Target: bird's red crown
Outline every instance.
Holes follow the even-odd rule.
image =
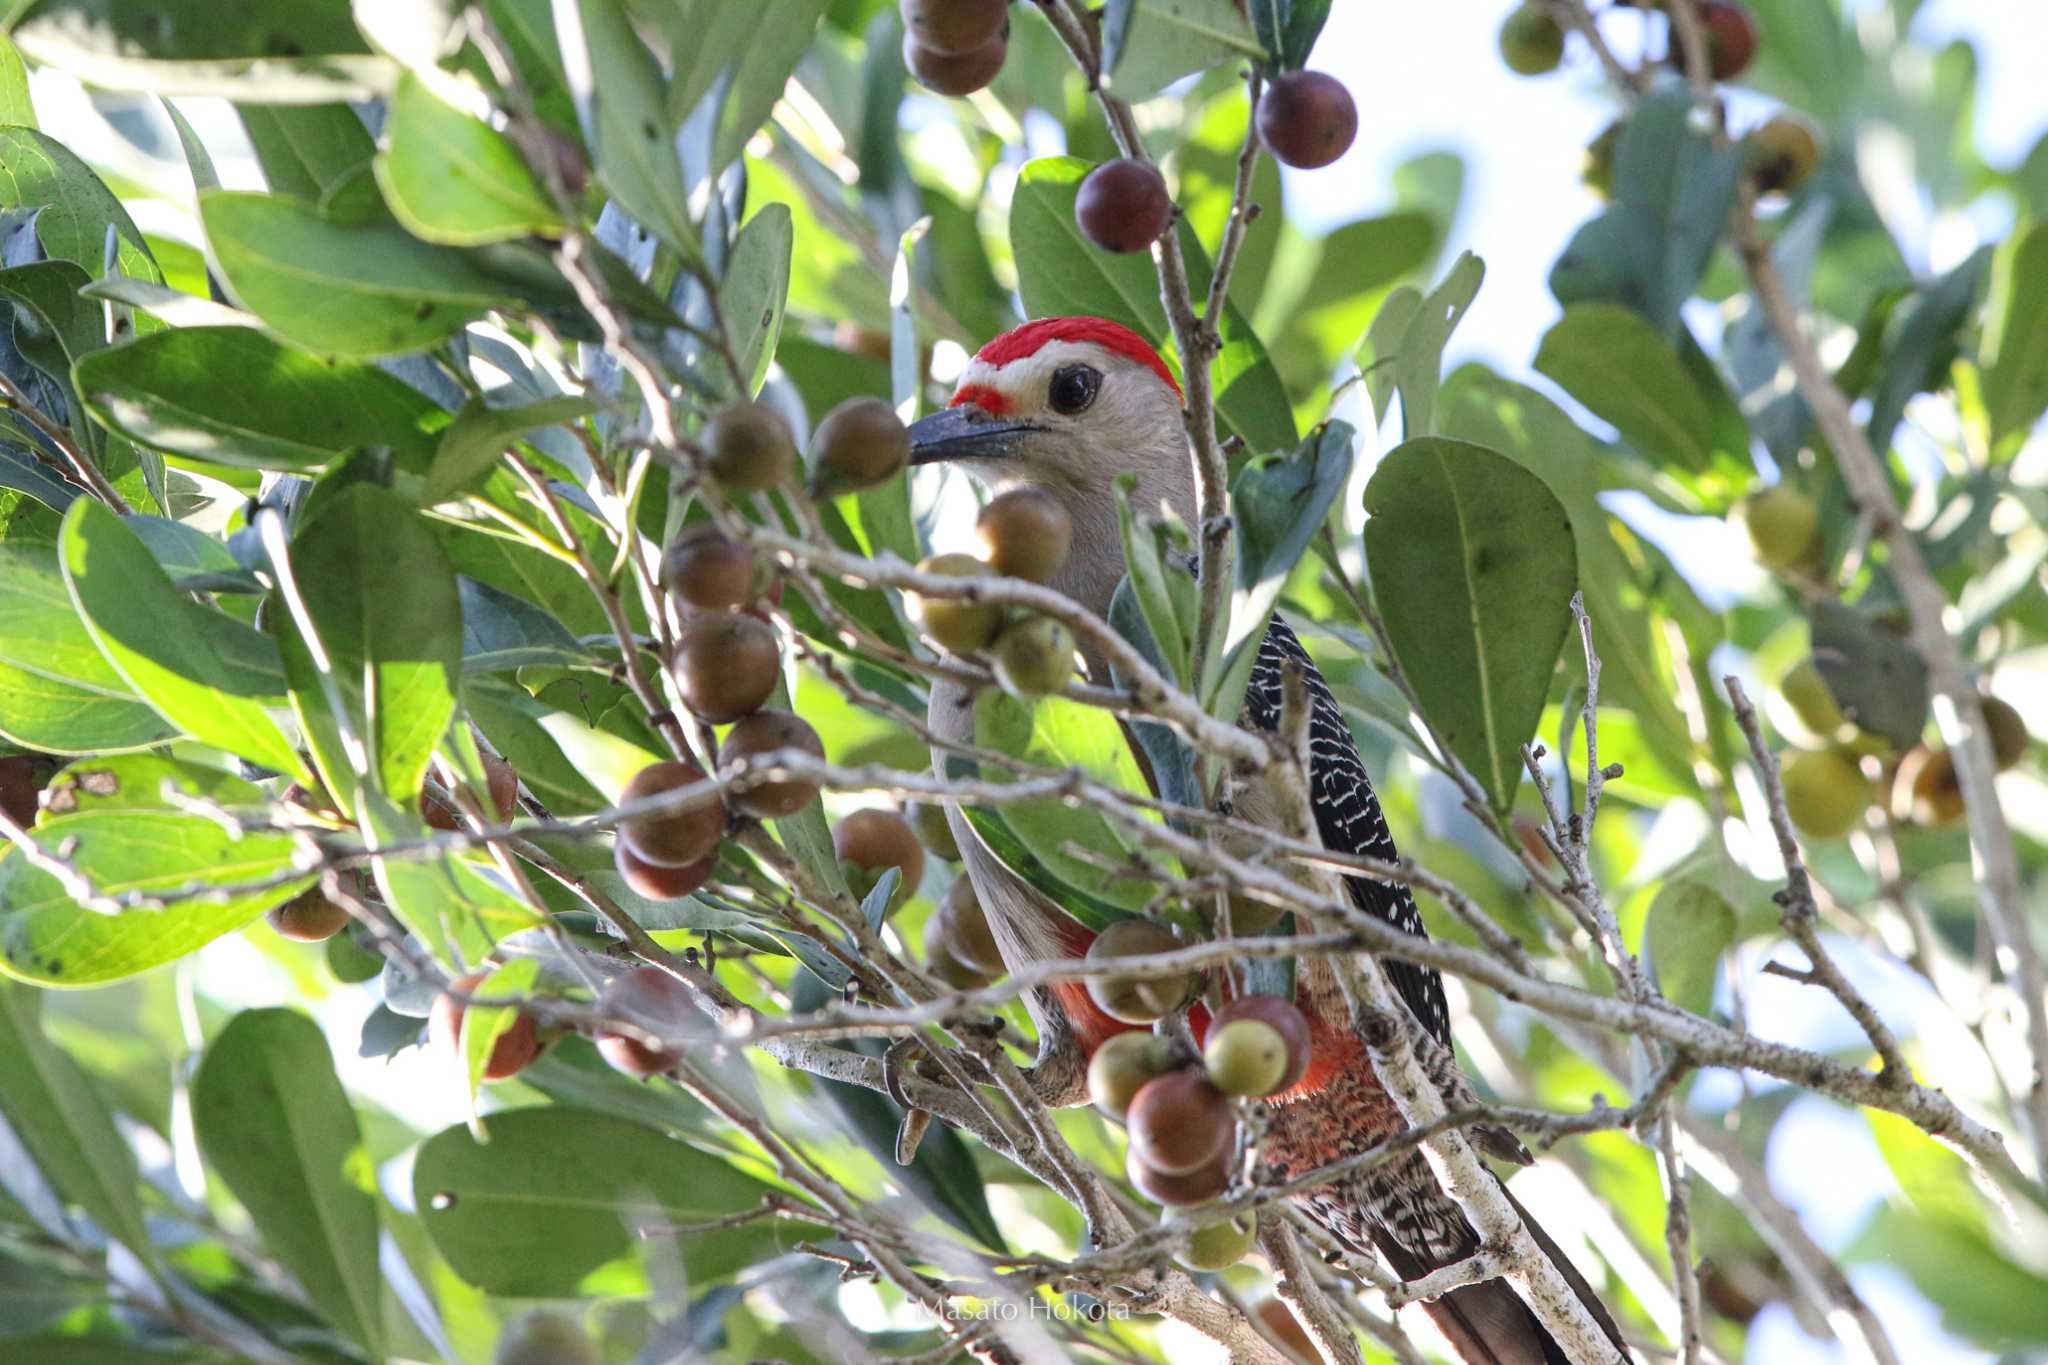
[[[974,360],[997,368],[1030,356],[1050,342],[1091,342],[1114,354],[1121,355],[1148,367],[1179,396],[1182,392],[1179,383],[1157,351],[1140,335],[1119,323],[1092,316],[1071,316],[1034,320],[992,339],[976,353]],[[952,407],[974,402],[998,412],[1000,407],[991,405],[991,398],[1001,404],[1002,396],[977,384],[961,388],[952,401]]]

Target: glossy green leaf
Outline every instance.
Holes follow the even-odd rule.
[[[1185,587],[1191,576],[1168,560],[1164,544],[1170,533],[1151,515],[1142,516],[1131,504],[1130,495],[1135,476],[1119,476],[1114,489],[1132,607],[1142,614],[1147,647],[1165,676],[1185,687],[1189,670],[1189,625],[1179,603],[1188,597]],[[1182,541],[1186,540],[1186,528],[1179,528]]]
[[[184,797],[202,799],[223,810],[244,815],[270,811],[271,798],[261,787],[224,770],[156,753],[96,756],[70,764],[52,778],[42,799],[48,816],[125,811],[178,810],[166,793],[167,789]]]
[[[457,579],[461,604],[463,667],[465,674],[534,666],[561,667],[594,666],[598,657],[547,614],[520,599],[466,577]]]
[[[1677,350],[1638,312],[1616,304],[1584,303],[1571,306],[1544,337],[1535,361],[1535,368],[1617,429],[1632,447],[1654,462],[1700,473],[1714,463],[1713,420],[1707,399],[1682,364]]]
[[[1688,879],[1667,881],[1649,906],[1645,935],[1645,952],[1663,994],[1680,1007],[1702,1015],[1710,1008],[1720,969],[1720,962],[1737,932],[1737,912],[1714,887],[1702,881]]]
[[[1992,1226],[1987,1200],[1977,1187],[1968,1161],[1904,1117],[1876,1109],[1862,1110],[1876,1144],[1895,1180],[1919,1213],[1980,1231]]]
[[[37,123],[31,99],[27,72],[19,51],[8,37],[0,34],[0,125],[16,125],[34,128]]]
[[[776,352],[787,303],[793,244],[792,218],[787,204],[769,203],[746,222],[734,242],[720,289],[721,309],[749,396],[758,394]]]
[[[219,190],[200,194],[201,214],[211,250],[231,294],[275,332],[310,349],[344,355],[377,356],[421,349],[457,331],[491,307],[512,305],[504,286],[484,274],[461,251],[422,242],[394,224],[343,226],[324,220],[312,207],[286,197]]]
[[[0,1113],[37,1167],[64,1198],[85,1212],[104,1232],[147,1260],[153,1253],[143,1221],[135,1156],[115,1127],[107,1106],[73,1057],[46,1037],[40,1018],[43,994],[35,988],[0,979]]]
[[[263,1238],[264,1249],[284,1266],[327,1320],[375,1353],[381,1352],[383,1332],[375,1171],[322,1030],[311,1018],[293,1009],[265,1008],[238,1012],[207,1048],[192,1085],[193,1120],[205,1158],[245,1208]]]
[[[1940,1310],[1942,1324],[1950,1330],[1992,1348],[2016,1348],[2048,1342],[2048,1280],[1994,1245],[1985,1230],[1948,1217],[1923,1215],[1889,1204],[1878,1207],[1845,1255],[1848,1261],[1878,1261],[1895,1271],[1902,1271]]]
[[[370,162],[377,150],[368,129],[348,103],[301,106],[244,104],[235,107],[272,193],[295,198],[316,206],[333,190]]]
[[[92,282],[84,269],[67,261],[51,259],[0,270],[0,302],[12,306],[15,344],[25,358],[59,381],[69,374],[72,359],[106,345],[106,329],[101,307],[80,297],[78,292]]]
[[[373,864],[375,884],[401,924],[420,940],[441,967],[450,973],[473,969],[505,936],[543,924],[543,917],[505,888],[494,868],[487,874],[460,854],[424,859],[415,855],[377,859]],[[401,810],[374,792],[365,794],[359,813],[368,844],[373,849],[421,839],[432,832],[415,812]]]
[[[1267,55],[1239,6],[1227,0],[1118,0],[1105,24],[1104,52],[1105,84],[1119,97],[1134,101],[1149,97],[1181,77],[1231,61],[1263,61]]]
[[[94,642],[134,692],[187,734],[260,764],[304,779],[309,777],[294,746],[266,711],[283,700],[283,674],[270,640],[226,615],[192,600],[173,584],[143,542],[105,504],[81,498],[66,515],[59,552],[67,588]]]
[[[562,49],[567,83],[585,121],[585,139],[593,151],[597,179],[629,215],[688,260],[698,256],[697,234],[671,133],[674,124],[664,111],[663,81],[653,57],[638,38],[620,0],[560,0],[580,14],[582,44]]]
[[[2048,294],[2048,222],[2037,221],[2020,235],[2000,262],[1995,292],[1998,307],[1985,339],[1984,403],[1988,413],[1994,457],[2010,456],[2048,410],[2048,311],[2040,303]]]
[[[245,327],[181,327],[97,352],[78,363],[73,375],[95,420],[141,444],[187,458],[240,467],[293,471],[320,468],[345,451],[376,445],[391,447],[400,466],[423,470],[435,449],[435,429],[448,421],[445,412],[415,389],[372,365],[322,359]]]
[[[184,292],[167,284],[156,284],[123,276],[110,276],[90,283],[80,291],[87,298],[114,302],[145,311],[173,327],[188,328],[230,326],[253,328],[260,325],[255,317],[241,310]]]
[[[560,1105],[500,1112],[491,1117],[491,1142],[482,1146],[461,1126],[444,1130],[421,1146],[412,1174],[416,1206],[436,1246],[460,1278],[492,1293],[526,1297],[575,1294],[592,1273],[645,1245],[637,1230],[694,1224],[757,1208],[772,1187],[720,1160],[640,1122]],[[692,1285],[708,1284],[820,1233],[816,1228],[775,1220],[764,1220],[663,1241],[661,1254],[677,1260]]]
[[[1332,0],[1250,0],[1250,16],[1259,43],[1274,56],[1276,66],[1282,70],[1298,69],[1305,64],[1331,9]]]
[[[77,265],[96,278],[104,274],[106,234],[110,226],[116,233],[119,265],[123,274],[161,284],[163,276],[127,211],[87,165],[58,141],[28,127],[0,127],[0,210],[17,208],[40,209],[35,231],[48,256]]]
[[[976,743],[1028,762],[1056,769],[1078,769],[1122,790],[1143,793],[1148,789],[1116,719],[1095,708],[1051,696],[1028,704],[990,687],[975,699]],[[1100,867],[1068,850],[1070,844],[1113,862],[1127,862],[1137,845],[1112,821],[1089,803],[1068,804],[1054,798],[1002,806],[1002,821],[1039,861],[1062,879],[1128,911],[1143,908],[1157,892],[1157,886],[1143,877],[1107,877]],[[1007,775],[984,769],[983,779],[1002,782]]]
[[[1032,317],[1083,314],[1100,316],[1131,326],[1177,366],[1154,267],[1146,254],[1114,255],[1101,251],[1081,235],[1073,211],[1080,181],[1093,166],[1079,158],[1061,157],[1030,161],[1022,171],[1012,201],[1010,231],[1025,308]],[[1212,367],[1218,419],[1224,433],[1237,435],[1256,453],[1292,448],[1297,438],[1292,410],[1276,370],[1251,325],[1232,305],[1219,322],[1223,345]],[[1183,226],[1180,237],[1194,290],[1205,291],[1212,270],[1193,232]]]
[[[394,72],[390,61],[370,55],[345,6],[325,0],[281,7],[259,0],[220,0],[170,11],[111,0],[37,0],[14,8],[27,13],[13,34],[26,55],[105,89],[169,95],[201,95],[264,103],[314,103],[370,97],[388,90]]]
[[[65,585],[54,547],[23,540],[0,544],[0,733],[26,747],[61,753],[131,749],[157,742],[177,732],[142,700],[102,654],[79,616]]]
[[[539,233],[560,233],[560,213],[513,143],[468,111],[457,107],[413,73],[407,72],[394,95],[375,165],[377,181],[393,213],[406,228],[425,241],[461,246],[517,239]]]
[[[725,85],[711,163],[714,173],[731,164],[757,130],[767,121],[806,52],[827,7],[827,0],[767,0],[767,6],[758,14],[745,42],[730,54],[724,66]]]
[[[219,187],[220,181],[209,151],[183,114],[169,99],[160,99],[159,103],[178,135],[195,191]]]
[[[470,1116],[470,1130],[479,1142],[488,1141],[486,1127],[476,1107],[476,1099],[498,1041],[517,1024],[521,1012],[515,1005],[470,1005],[464,1009],[459,1037]],[[521,957],[493,970],[472,993],[481,998],[522,999],[532,994],[542,966],[538,958]]]
[[[537,718],[551,709],[512,684],[479,674],[481,665],[466,657],[462,697],[465,711],[499,753],[514,765],[524,785],[558,817],[585,814],[606,806],[606,798],[579,773]],[[476,615],[465,602],[465,633]]]
[[[83,907],[55,876],[31,864],[17,848],[0,858],[0,972],[35,985],[78,988],[118,980],[176,960],[223,935],[238,930],[310,883],[310,878],[295,878],[261,890],[233,891],[288,873],[293,865],[294,839],[282,833],[249,833],[238,840],[213,819],[179,812],[134,810],[62,816],[41,821],[34,834],[40,846],[52,850],[69,844],[69,859],[99,894],[165,896],[193,889],[203,893],[168,902],[164,907],[104,915]]]
[[[489,407],[473,396],[443,432],[427,473],[423,500],[429,504],[447,501],[471,489],[518,440],[543,427],[574,422],[596,411],[589,398],[567,394],[510,407]]]
[[[1475,298],[1484,277],[1484,264],[1477,256],[1467,251],[1427,297],[1406,286],[1390,295],[1377,314],[1356,357],[1378,416],[1384,417],[1390,395],[1397,390],[1402,398],[1404,435],[1409,439],[1436,433],[1434,408],[1441,377],[1443,352],[1448,339]]]
[[[416,797],[431,758],[453,715],[461,661],[460,607],[455,578],[433,534],[403,498],[371,483],[356,483],[335,494],[293,538],[290,555],[293,573],[345,714],[337,718],[363,747],[367,778],[395,802],[409,803]],[[280,627],[284,665],[300,715],[329,711],[328,690],[309,642],[301,638],[294,627]],[[351,793],[359,775],[349,754],[335,752],[327,727],[314,724],[307,735],[330,792]]]
[[[1365,546],[1375,597],[1394,650],[1427,716],[1502,813],[1509,808],[1522,775],[1521,746],[1533,738],[1571,619],[1570,602],[1578,577],[1571,518],[1540,478],[1496,452],[1445,437],[1406,442],[1385,457],[1366,488]]]

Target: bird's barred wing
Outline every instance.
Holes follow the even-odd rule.
[[[1261,729],[1276,730],[1280,721],[1284,667],[1291,661],[1302,668],[1310,698],[1311,798],[1321,840],[1328,850],[1392,861],[1399,856],[1382,810],[1343,713],[1318,669],[1291,629],[1276,614],[1263,641],[1248,681],[1245,705],[1248,720]],[[1450,1042],[1449,1016],[1440,974],[1431,968],[1389,959],[1383,963],[1394,987],[1431,1036],[1447,1046]],[[1409,888],[1354,876],[1345,878],[1353,902],[1377,918],[1405,932],[1422,936],[1425,930]]]

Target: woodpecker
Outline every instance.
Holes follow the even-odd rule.
[[[1042,489],[1060,500],[1073,522],[1073,551],[1049,584],[1105,618],[1124,569],[1113,484],[1122,475],[1135,475],[1134,508],[1166,507],[1194,526],[1196,495],[1178,382],[1147,341],[1119,324],[1090,316],[1031,321],[987,343],[970,361],[947,408],[912,425],[912,463],[956,463],[993,492],[1022,485]],[[1310,1017],[1314,1045],[1310,1069],[1299,1086],[1272,1101],[1261,1152],[1287,1179],[1377,1144],[1406,1125],[1379,1083],[1322,962],[1305,963],[1297,1002]],[[1325,848],[1393,861],[1397,849],[1339,704],[1291,629],[1275,615],[1256,658],[1239,724],[1277,730],[1286,674],[1298,669],[1310,698],[1310,786],[1318,832]],[[1417,1150],[1391,1163],[1317,1188],[1300,1197],[1299,1206],[1352,1252],[1375,1250],[1393,1272],[1410,1280],[1474,1254],[1481,1241]],[[1005,962],[1011,968],[1085,954],[1091,933],[1000,861],[956,809],[948,810],[952,831]],[[1424,1306],[1467,1365],[1568,1365],[1568,1358],[1507,1283],[1495,1279],[1456,1289]],[[1040,1039],[1032,1081],[1049,1104],[1083,1102],[1086,1059],[1105,1038],[1131,1027],[1103,1015],[1078,983],[1063,983],[1025,998]],[[1469,1101],[1470,1091],[1456,1069],[1443,983],[1435,970],[1390,960],[1380,965],[1414,1018],[1417,1052],[1451,1105]],[[1425,931],[1407,888],[1348,876],[1343,888],[1358,907],[1409,934]],[[930,693],[930,725],[941,740],[973,741],[973,692],[941,680]],[[1525,1212],[1522,1219],[1619,1349],[1620,1334],[1589,1284]],[[1511,1134],[1481,1127],[1472,1134],[1484,1151],[1525,1164],[1531,1159]],[[1268,807],[1255,790],[1234,792],[1235,814],[1258,822]],[[1091,676],[1102,677],[1102,660],[1085,658]]]

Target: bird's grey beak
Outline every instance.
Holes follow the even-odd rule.
[[[997,418],[976,407],[964,405],[938,411],[910,425],[911,465],[970,460],[996,460],[1016,457],[1027,434],[1043,429],[1035,423]]]

